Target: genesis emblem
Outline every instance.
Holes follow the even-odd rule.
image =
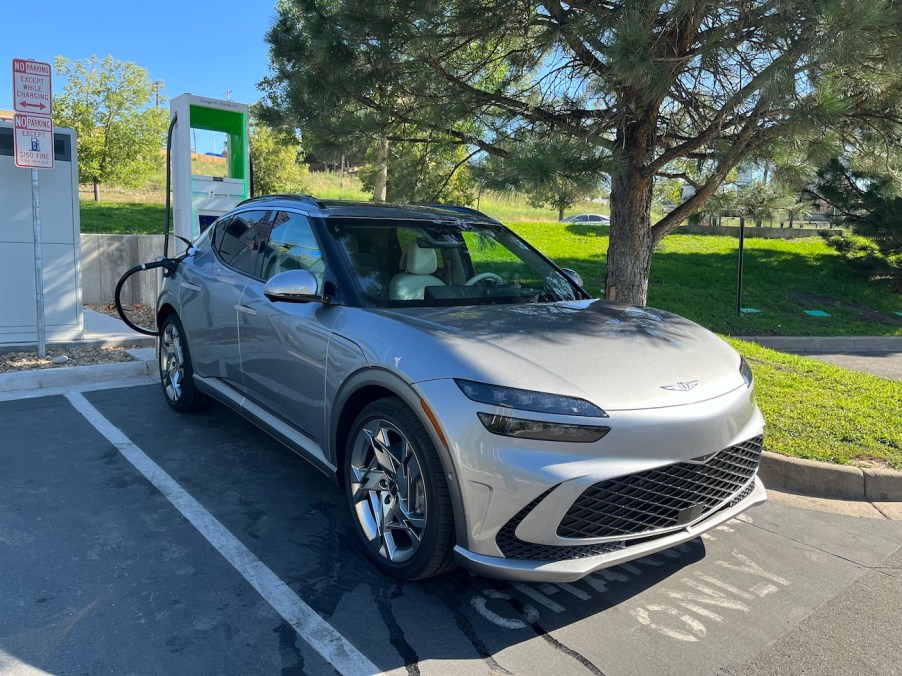
[[[697,379],[692,381],[681,381],[674,384],[664,385],[660,387],[663,389],[673,391],[687,391],[691,390],[697,386],[699,381]]]

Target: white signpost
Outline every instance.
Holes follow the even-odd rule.
[[[14,153],[16,167],[31,168],[33,223],[34,227],[35,281],[38,351],[40,358],[46,357],[45,324],[42,259],[39,182],[38,169],[53,169],[55,156],[52,114],[53,107],[52,94],[52,69],[49,63],[13,58],[12,65],[14,105],[15,113]]]

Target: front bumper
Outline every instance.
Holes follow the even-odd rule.
[[[696,538],[705,532],[735,517],[746,510],[765,501],[767,492],[757,475],[751,493],[736,504],[717,511],[707,518],[683,529],[632,545],[627,546],[614,552],[586,558],[561,561],[533,561],[483,555],[468,550],[458,545],[454,548],[455,557],[459,565],[476,574],[487,577],[500,579],[531,582],[572,582],[596,571],[625,563],[678,545]]]
[[[694,404],[637,411],[617,411],[608,418],[566,417],[517,412],[476,403],[468,400],[451,380],[416,382],[418,393],[435,413],[442,429],[441,451],[452,489],[460,496],[454,507],[458,546],[473,556],[489,561],[510,560],[536,561],[545,558],[525,550],[513,554],[499,546],[499,534],[515,520],[515,538],[530,545],[561,548],[561,560],[575,559],[563,548],[584,545],[600,547],[579,552],[584,562],[603,554],[609,557],[623,552],[604,544],[641,538],[651,544],[654,535],[670,536],[678,530],[669,526],[665,532],[634,533],[622,537],[616,533],[558,533],[558,528],[572,506],[586,491],[600,482],[668,468],[677,463],[703,463],[705,457],[714,456],[731,447],[763,435],[764,420],[754,402],[752,388],[739,388],[718,398]],[[525,418],[610,426],[610,434],[593,443],[556,443],[500,436],[487,432],[476,415],[479,411]],[[706,523],[713,513],[685,524]],[[530,513],[519,522],[514,518],[525,509]],[[751,473],[743,485],[751,486]],[[639,547],[639,541],[626,544]]]

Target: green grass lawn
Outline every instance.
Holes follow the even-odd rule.
[[[80,212],[81,232],[99,234],[163,234],[164,226],[165,210],[164,205],[139,203],[103,202],[82,201],[80,205]]]
[[[790,240],[746,238],[743,307],[760,309],[761,313],[736,315],[738,239],[730,237],[674,233],[665,238],[653,256],[648,295],[648,305],[681,314],[717,332],[735,335],[902,335],[902,304],[902,297],[882,285],[864,280],[846,266],[835,251],[826,246],[819,237]],[[595,295],[599,295],[603,285],[609,228],[559,223],[511,223],[512,228],[560,265],[574,269],[583,277],[585,288]],[[812,317],[803,313],[810,309],[821,309],[831,314],[830,318]]]
[[[897,469],[902,469],[902,425],[899,420],[902,409],[902,382],[850,371],[811,359],[781,353],[753,344],[731,339],[730,343],[747,359],[754,373],[758,403],[766,419],[766,450],[796,457],[845,464],[860,464],[864,461],[875,460],[885,461]]]

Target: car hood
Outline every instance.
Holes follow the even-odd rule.
[[[390,343],[378,349],[384,364],[401,369],[413,381],[440,378],[466,378],[498,385],[583,397],[608,411],[673,406],[703,401],[727,393],[745,384],[739,372],[740,356],[716,335],[682,317],[649,308],[640,308],[599,300],[591,300],[544,304],[508,305],[369,310],[405,331],[383,330],[375,332]]]

